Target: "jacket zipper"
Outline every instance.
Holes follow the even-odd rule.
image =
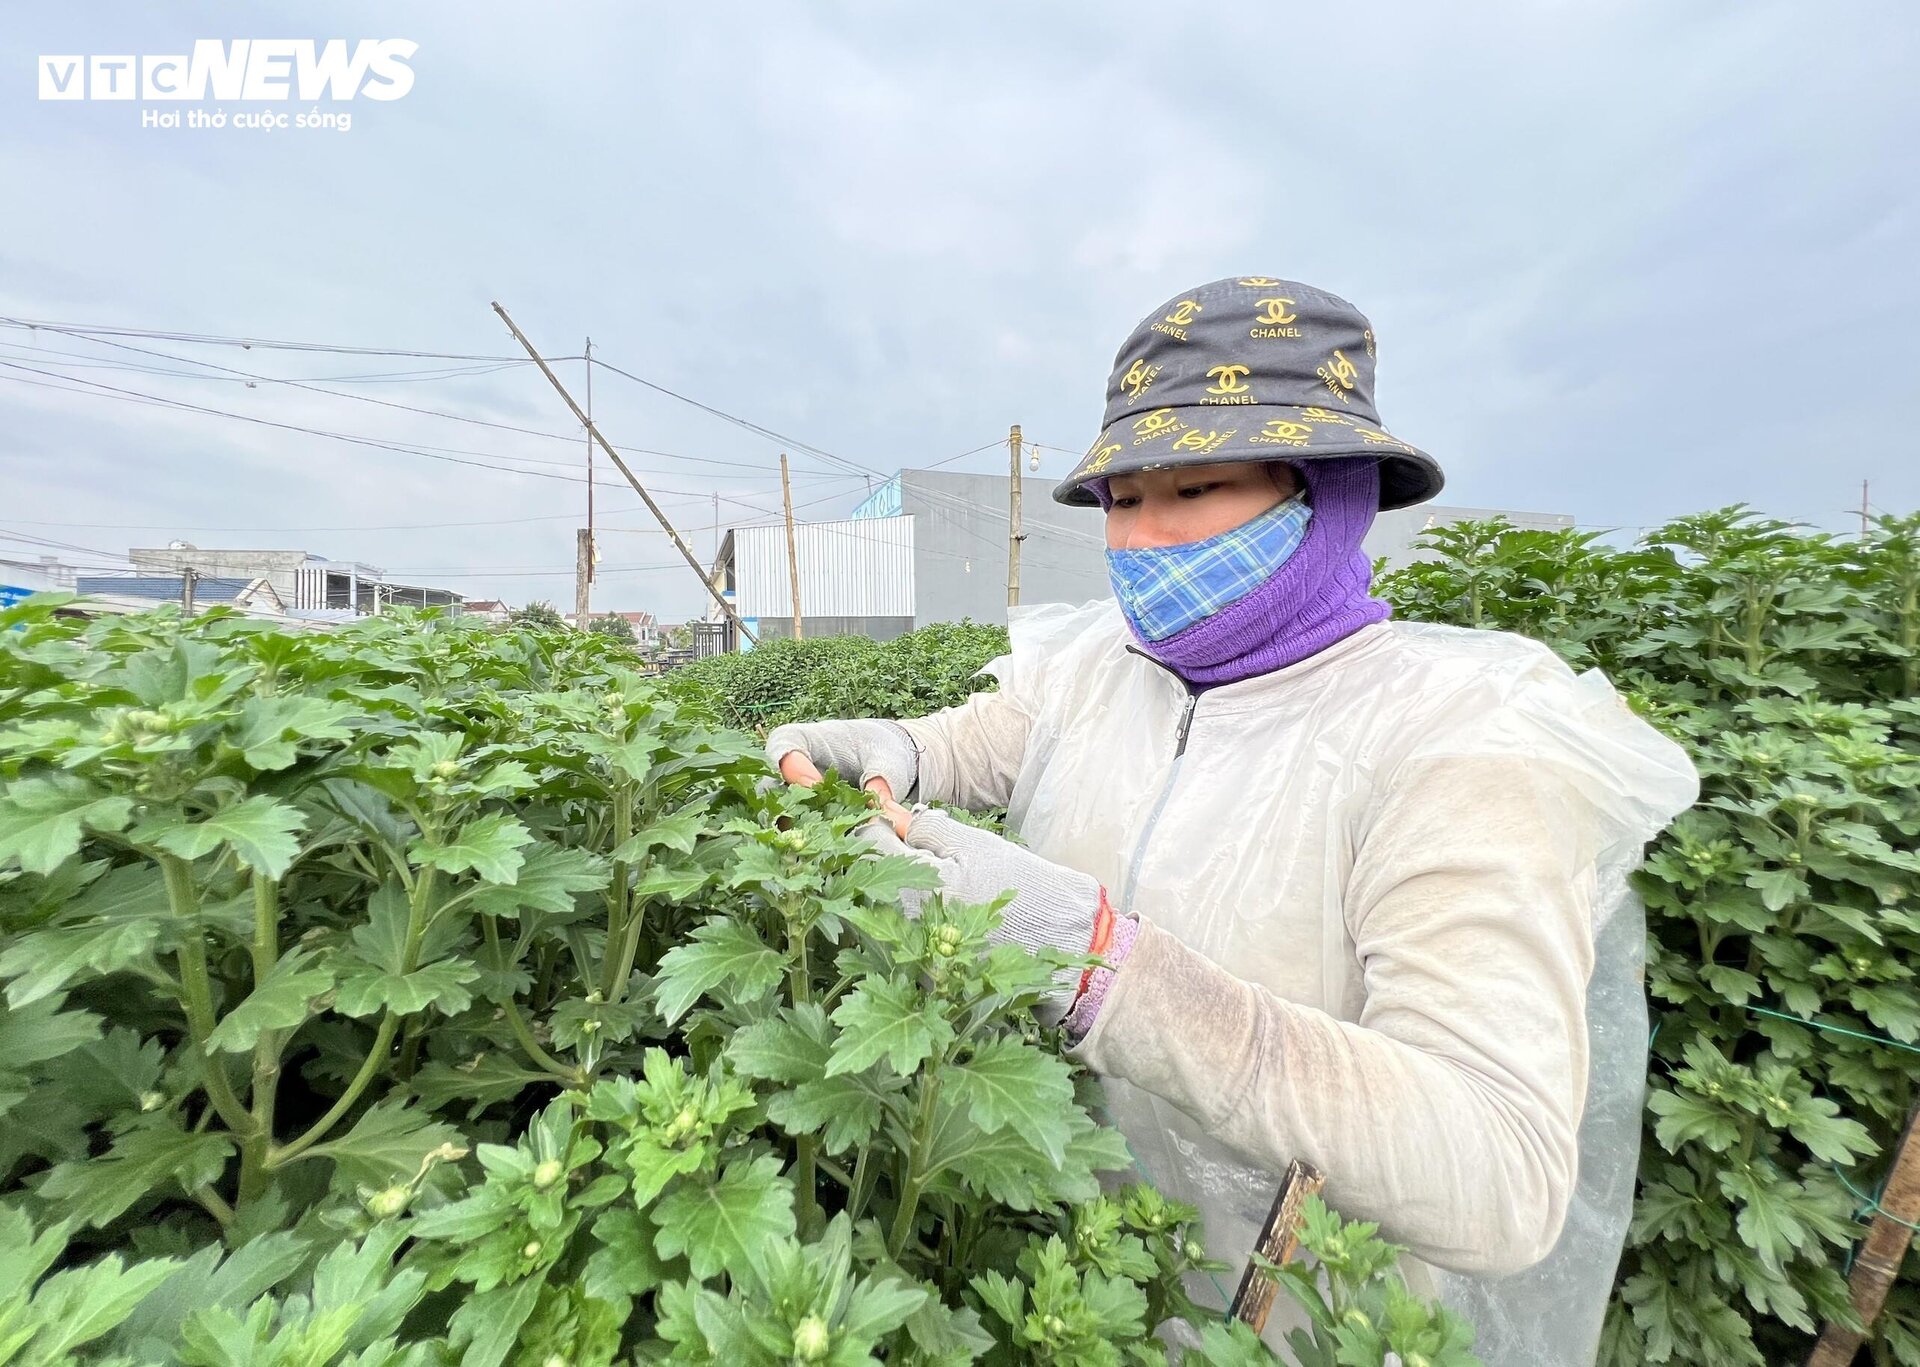
[[[1175,735],[1176,743],[1172,765],[1154,806],[1137,840],[1128,870],[1127,882],[1121,901],[1121,911],[1130,907],[1148,845],[1177,780],[1188,741],[1199,696],[1169,668],[1167,673],[1180,682],[1187,695]],[[1127,648],[1162,669],[1167,667],[1135,647]]]

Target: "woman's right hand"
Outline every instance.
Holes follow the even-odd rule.
[[[863,719],[783,725],[772,730],[766,741],[767,758],[785,781],[802,787],[817,784],[829,768],[887,803],[911,798],[918,776],[918,753],[908,731],[893,721]]]

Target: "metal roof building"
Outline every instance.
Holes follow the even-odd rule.
[[[915,520],[910,516],[796,524],[795,535],[804,632],[818,636],[853,634],[888,640],[913,628],[915,595]],[[719,588],[757,639],[772,639],[792,636],[792,581],[784,523],[729,528],[722,540],[714,569]],[[729,629],[726,649],[740,648]]]

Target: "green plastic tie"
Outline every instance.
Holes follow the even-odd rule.
[[[1898,1050],[1920,1054],[1920,1045],[1910,1044],[1882,1035],[1859,1031],[1761,1007],[1744,1006],[1738,1003],[1730,1003],[1750,1012],[1802,1024],[1824,1032],[1841,1035],[1887,1046]]]

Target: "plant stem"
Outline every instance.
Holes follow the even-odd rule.
[[[861,1145],[857,1156],[847,1208],[851,1220],[857,1223],[861,1217],[872,1192],[872,1187],[875,1173],[871,1162],[872,1146],[870,1142]]]
[[[793,957],[789,978],[791,997],[796,1006],[808,1003],[812,999],[808,942],[810,928],[800,914],[801,908],[791,900],[784,908],[788,928],[789,950]],[[808,1230],[817,1212],[816,1182],[817,1136],[808,1134],[797,1137],[794,1169],[797,1200],[796,1221],[803,1234]]]
[[[181,943],[176,953],[180,974],[183,1002],[208,1098],[229,1130],[246,1137],[252,1130],[252,1119],[231,1086],[220,1060],[208,1050],[207,1043],[215,1024],[204,939],[199,924],[199,901],[189,865],[178,856],[157,852],[172,913],[185,924]]]
[[[235,1217],[234,1209],[210,1187],[202,1186],[193,1189],[190,1194],[224,1229],[232,1223]]]
[[[940,1088],[940,1074],[936,1066],[924,1075],[920,1112],[895,1217],[888,1239],[889,1254],[897,1262],[912,1232],[919,1199],[926,1177],[924,1170]]]
[[[258,1198],[265,1191],[268,1175],[263,1164],[272,1141],[282,1039],[278,1030],[263,1030],[256,1042],[253,1060],[251,1094],[253,1130],[242,1143],[239,1199],[243,1204]],[[266,980],[278,961],[279,887],[277,881],[256,873],[252,877],[254,912],[254,934],[252,948],[253,982],[256,989]]]
[[[517,1003],[510,999],[503,1004],[504,1017],[516,1039],[531,1058],[548,1072],[572,1085],[578,1085],[583,1079],[581,1071],[558,1060],[535,1040],[527,1023],[519,1011]],[[484,942],[498,961],[500,942],[494,918],[485,915],[481,919]]]
[[[263,1164],[269,1170],[282,1166],[322,1139],[356,1103],[386,1060],[399,1024],[399,1017],[389,1010],[383,1018],[376,1032],[374,1041],[356,1074],[335,1104],[305,1132],[288,1144],[271,1149]]]
[[[400,1017],[389,1008],[377,1028],[374,1042],[348,1087],[325,1114],[296,1139],[284,1146],[268,1149],[263,1166],[270,1170],[289,1162],[326,1136],[359,1100],[386,1061],[400,1024]],[[409,921],[401,961],[402,972],[410,972],[417,967],[420,947],[433,910],[432,904],[437,887],[438,870],[426,866],[413,881],[409,897]]]
[[[603,1000],[615,1001],[616,986],[625,986],[625,973],[615,980],[614,974],[619,961],[625,957],[625,949],[629,936],[629,889],[630,867],[626,861],[615,859],[612,869],[605,958],[603,962],[600,987]],[[616,787],[614,798],[614,850],[619,850],[632,838],[633,798],[631,781],[621,780]]]

